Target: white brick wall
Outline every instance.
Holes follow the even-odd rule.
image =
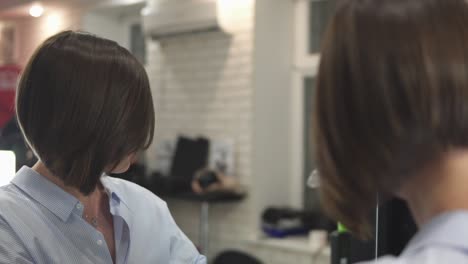
[[[235,142],[235,170],[241,182],[251,188],[264,188],[264,186],[255,186],[252,173],[254,94],[254,0],[236,0],[242,3],[242,11],[229,16],[229,35],[222,32],[209,32],[178,36],[155,41],[148,41],[148,70],[153,93],[156,112],[156,120],[155,147],[159,141],[174,138],[181,134],[192,136],[204,135],[210,138],[231,139]],[[242,202],[233,204],[216,204],[210,207],[210,242],[209,256],[211,257],[223,250],[231,248],[238,249],[252,253],[267,264],[293,263],[297,264],[314,263],[310,253],[284,249],[257,242],[259,212],[251,196]],[[194,242],[198,242],[199,203],[169,200],[168,204],[177,223]],[[156,160],[156,151],[151,147],[147,154],[148,166],[152,168],[152,162]],[[155,0],[148,0],[151,6]]]
[[[157,42],[150,41],[148,49],[148,70],[152,88],[156,110],[156,122],[155,143],[162,140],[173,138],[180,134],[192,136],[203,135],[213,139],[232,139],[235,144],[235,169],[240,180],[244,184],[249,185],[251,181],[251,158],[252,88],[253,16],[253,5],[240,16],[232,29],[232,35],[221,32],[208,32],[185,35],[163,39]],[[251,219],[253,214],[250,200],[247,199],[241,203],[224,205],[216,205],[211,208],[210,226],[213,238],[244,239],[251,236],[257,228]],[[176,201],[169,201],[170,208],[176,220],[183,230],[196,242],[198,237],[198,228],[199,204]],[[155,159],[155,150],[151,148],[148,152],[149,166]]]

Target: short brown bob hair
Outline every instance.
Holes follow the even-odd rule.
[[[148,147],[152,140],[154,129],[154,110],[148,78],[144,68],[127,50],[113,41],[82,32],[64,31],[49,38],[37,49],[27,65],[22,75],[17,92],[16,105],[17,117],[22,131],[27,141],[38,157],[54,175],[61,179],[66,185],[78,188],[82,193],[87,194],[93,191],[106,167],[115,166],[129,154]]]
[[[406,180],[441,160],[446,152],[452,149],[468,148],[468,3],[464,0],[340,0],[325,37],[318,77],[314,116],[314,138],[316,151],[315,155],[321,177],[321,198],[326,211],[335,219],[340,221],[357,234],[369,233],[368,222],[371,209],[375,207],[377,194],[382,198],[394,196]]]

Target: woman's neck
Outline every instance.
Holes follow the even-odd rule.
[[[400,193],[402,197],[406,200],[418,225],[422,226],[436,216],[446,212],[461,210],[468,210],[468,151],[452,151],[446,154],[437,166],[429,166],[433,169],[427,169],[412,178],[405,184]]]

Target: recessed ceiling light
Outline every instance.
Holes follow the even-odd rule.
[[[32,6],[31,7],[29,10],[29,14],[33,17],[39,17],[43,14],[44,10],[44,9],[41,4],[36,4]]]

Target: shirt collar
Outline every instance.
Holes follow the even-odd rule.
[[[19,170],[14,178],[11,182],[20,189],[57,216],[63,221],[67,221],[67,220],[77,204],[79,203],[78,199],[72,195],[66,192],[58,186],[47,179],[29,167],[24,166]]]
[[[111,177],[107,175],[103,175],[103,177],[101,177],[101,182],[112,201],[115,202],[124,204],[128,209],[129,207],[126,200],[124,195],[125,191],[119,182],[112,180],[112,178]]]
[[[411,240],[402,255],[410,255],[428,246],[435,245],[443,245],[455,248],[468,249],[468,211],[454,211],[452,212],[444,213],[434,218],[429,222],[423,226],[420,230]]]
[[[115,178],[105,175],[101,179],[102,184],[111,198],[110,205],[111,214],[114,215],[121,216],[124,220],[128,226],[132,226],[131,217],[132,213],[128,198],[125,194],[127,193],[126,187],[123,181]],[[124,206],[118,206],[122,204]]]
[[[67,221],[69,217],[76,207],[80,203],[78,199],[44,177],[32,169],[24,165],[17,173],[11,183],[13,184],[23,191],[58,217],[63,221]],[[111,210],[115,211],[118,206],[122,202],[125,206],[127,210],[130,210],[128,206],[123,199],[124,199],[122,187],[118,184],[110,180],[108,176],[101,177],[101,182],[109,196]],[[82,213],[82,206],[79,212]]]

